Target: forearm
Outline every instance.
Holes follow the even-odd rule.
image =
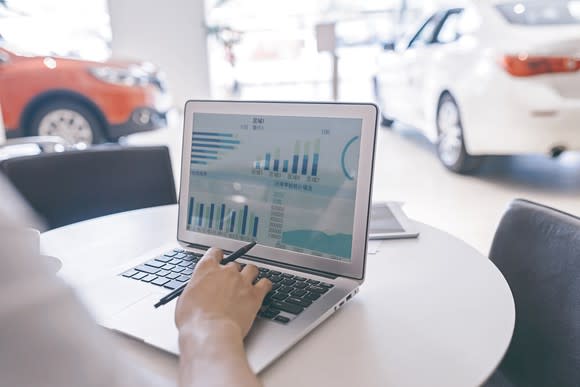
[[[243,345],[243,340],[241,332],[235,325],[227,323],[205,323],[206,327],[192,324],[186,327],[181,327],[179,341],[181,353],[180,358],[180,368],[179,383],[181,387],[201,387],[224,386],[259,387],[261,384],[249,366]]]

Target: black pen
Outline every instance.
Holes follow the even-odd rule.
[[[219,263],[223,265],[233,262],[237,259],[241,257],[251,250],[258,242],[254,241],[233,252]],[[187,282],[172,291],[160,299],[154,306],[156,308],[163,305],[168,303],[174,299],[180,296],[187,285]]]

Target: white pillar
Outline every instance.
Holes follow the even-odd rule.
[[[160,67],[165,72],[169,89],[174,99],[174,104],[181,110],[188,99],[209,98],[210,94],[204,0],[108,0],[108,4],[112,31],[112,57],[118,59],[139,59],[151,61]]]

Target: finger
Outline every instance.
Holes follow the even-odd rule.
[[[241,265],[237,262],[229,262],[223,267],[228,268],[229,268],[232,270],[237,271],[235,272],[240,272],[241,268]]]
[[[272,290],[272,283],[269,279],[265,278],[263,278],[258,281],[254,287],[259,297],[260,303],[264,300],[265,296]]]
[[[255,280],[259,273],[258,269],[255,265],[249,264],[245,266],[241,272],[242,276],[247,283],[251,283]]]
[[[219,264],[222,260],[224,255],[222,250],[218,248],[213,247],[206,251],[206,252],[200,261],[200,265],[202,263],[206,264],[209,263],[214,263]]]

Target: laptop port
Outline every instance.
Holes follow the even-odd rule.
[[[352,294],[350,294],[346,297],[346,301],[348,301],[352,298]]]

